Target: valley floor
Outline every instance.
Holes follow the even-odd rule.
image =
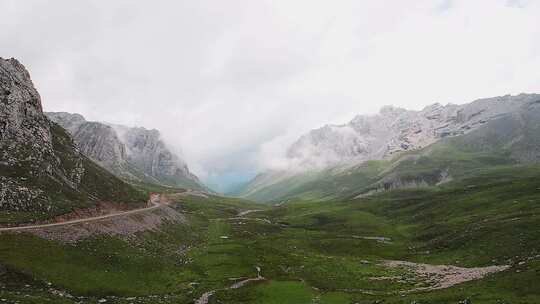
[[[438,188],[395,191],[350,201],[291,201],[276,207],[230,198],[183,194],[167,194],[169,206],[182,220],[173,217],[147,230],[122,235],[103,233],[68,242],[24,232],[1,232],[0,237],[0,301],[7,303],[257,303],[265,304],[340,303],[510,303],[540,303],[540,190],[540,170],[520,168],[521,178],[507,179],[519,169],[504,169]],[[134,214],[134,219],[144,222],[144,214]],[[106,224],[113,232],[114,220]]]

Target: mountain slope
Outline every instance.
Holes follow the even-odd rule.
[[[359,196],[396,188],[413,188],[435,185],[465,176],[467,172],[486,167],[522,163],[535,163],[540,161],[540,95],[532,94],[479,100],[463,106],[449,105],[445,107],[438,105],[428,107],[418,112],[385,107],[378,116],[372,117],[359,116],[345,126],[329,126],[310,132],[289,148],[289,159],[295,170],[265,172],[245,186],[237,195],[261,201],[279,201],[292,198],[315,199],[328,199]]]
[[[16,222],[48,218],[52,216],[69,212],[75,208],[88,207],[102,201],[122,203],[130,203],[134,206],[144,203],[146,199],[144,195],[93,163],[78,151],[71,137],[63,128],[49,121],[42,111],[41,100],[24,66],[14,59],[0,59],[0,182],[0,208],[2,212],[0,222]]]
[[[82,153],[89,157],[114,174],[130,182],[143,183],[150,183],[168,186],[194,189],[199,190],[207,190],[195,175],[190,172],[186,164],[166,146],[160,135],[159,131],[142,128],[132,128],[119,125],[111,125],[99,122],[86,121],[82,115],[63,112],[50,112],[45,114],[52,120],[61,125],[72,134]]]
[[[287,154],[292,161],[304,167],[314,167],[318,168],[343,164],[357,163],[367,160],[385,159],[397,153],[421,149],[443,138],[467,134],[481,127],[488,122],[513,113],[523,113],[525,106],[540,100],[540,94],[521,94],[516,96],[506,96],[482,99],[463,105],[449,104],[445,106],[438,104],[434,104],[426,107],[420,111],[413,111],[387,106],[383,107],[379,114],[372,116],[358,115],[346,125],[328,125],[322,128],[314,130],[303,136],[290,147]]]

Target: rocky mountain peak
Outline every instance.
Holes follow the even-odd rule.
[[[52,139],[49,122],[43,114],[40,95],[34,87],[28,72],[16,59],[0,59],[0,135],[1,141],[0,145],[2,162],[14,166],[22,161],[36,170],[36,174],[43,170],[47,173],[51,173],[52,167],[56,162],[54,155]]]
[[[8,59],[4,59],[0,57],[0,65],[3,70],[2,73],[5,84],[11,83],[18,86],[23,87],[31,91],[37,92],[34,87],[29,73],[26,69],[17,59],[13,58]],[[41,103],[35,104],[41,108]]]
[[[47,210],[53,207],[42,188],[34,186],[40,181],[52,178],[70,188],[75,189],[79,186],[84,170],[82,163],[83,159],[73,147],[73,151],[58,152],[56,148],[61,145],[72,148],[70,138],[61,141],[53,136],[50,122],[43,113],[40,95],[34,87],[28,71],[15,59],[0,59],[0,173],[0,209],[9,210]]]
[[[53,121],[57,123],[67,130],[73,137],[78,147],[83,154],[89,157],[104,167],[114,172],[120,171],[123,167],[127,166],[126,161],[126,150],[124,144],[121,142],[113,128],[102,123],[87,121],[81,114],[73,114],[65,112],[49,112],[45,114]]]
[[[65,112],[49,112],[45,114],[50,118],[50,119],[63,126],[67,130],[71,133],[75,133],[79,128],[82,124],[86,123],[86,119],[82,115],[75,113],[73,114]]]
[[[125,179],[138,182],[147,182],[179,187],[198,189],[205,189],[197,177],[190,172],[186,163],[171,150],[163,140],[159,131],[155,129],[148,129],[141,127],[130,127],[119,125],[88,121],[81,115],[62,112],[52,112],[47,114],[50,119],[64,127],[72,134],[82,153],[86,155],[116,175]]]
[[[391,106],[384,106],[377,115],[358,115],[347,124],[327,126],[311,131],[304,135],[289,148],[287,154],[293,163],[305,168],[316,168],[346,164],[355,164],[367,160],[388,158],[397,153],[423,148],[445,137],[465,134],[494,119],[517,112],[525,105],[536,100],[540,99],[540,95],[534,94],[522,94],[515,96],[508,95],[499,97],[480,99],[464,105],[457,105],[453,104],[443,105],[437,103],[430,105],[419,111],[413,111]]]
[[[186,178],[198,183],[198,178],[191,174],[185,162],[172,151],[162,139],[159,131],[155,129],[147,129],[140,127],[125,129],[122,133],[121,137],[126,146],[128,156],[131,162],[148,174],[157,178],[167,180],[179,178]]]

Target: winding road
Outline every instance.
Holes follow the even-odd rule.
[[[54,223],[46,224],[30,225],[24,226],[12,227],[0,228],[0,232],[17,231],[37,229],[59,226],[81,223],[88,222],[97,221],[105,219],[124,216],[149,211],[160,207],[162,205],[154,200],[150,200],[152,206],[144,208],[132,210],[116,213],[99,216],[80,219]]]

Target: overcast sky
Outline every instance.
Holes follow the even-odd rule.
[[[35,84],[40,92],[45,110],[78,112],[90,119],[159,129],[167,141],[183,155],[192,170],[204,180],[222,187],[246,179],[272,165],[274,158],[281,156],[288,145],[304,132],[328,123],[345,123],[357,114],[374,113],[383,105],[390,104],[417,110],[435,102],[465,103],[477,98],[525,92],[540,92],[540,1],[477,0],[387,1],[246,0],[116,1],[42,1],[0,0],[0,57],[17,57],[30,71]]]

